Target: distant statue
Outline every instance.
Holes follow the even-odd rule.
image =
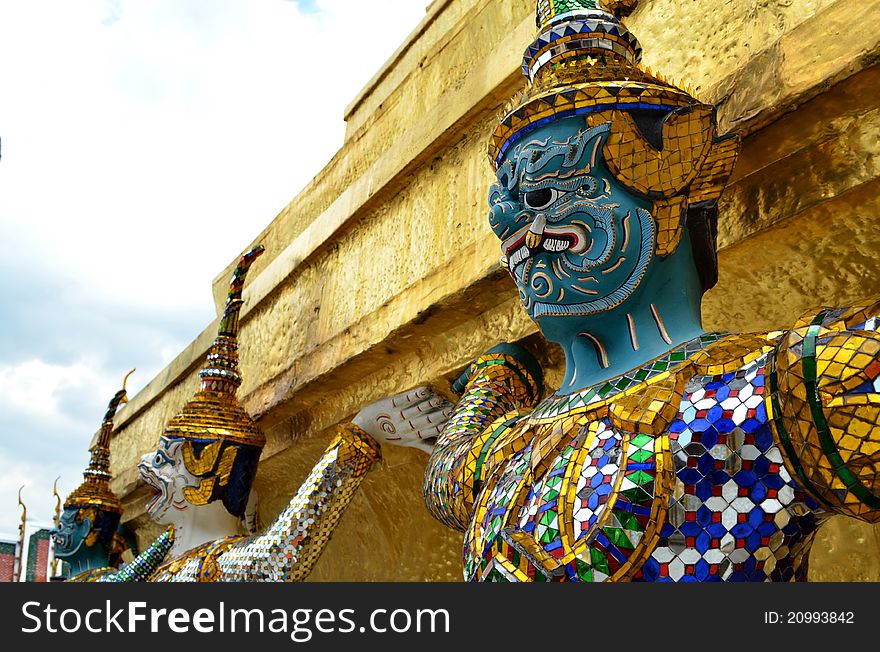
[[[380,460],[380,448],[374,439],[352,423],[339,426],[333,441],[289,504],[264,532],[245,534],[242,529],[255,530],[256,507],[251,488],[266,437],[235,397],[242,380],[238,367],[238,331],[243,287],[248,271],[264,249],[259,246],[242,257],[234,273],[219,331],[200,375],[201,388],[180,413],[169,422],[155,450],[142,458],[138,467],[142,479],[155,493],[145,509],[155,522],[173,527],[149,547],[150,559],[136,560],[140,567],[104,577],[102,581],[301,581],[308,576],[344,511],[369,470]],[[421,406],[426,414],[382,417],[384,432],[397,431],[413,445],[419,445],[423,438],[437,437],[448,417],[450,406],[425,389],[395,398],[400,404]],[[170,551],[157,570],[154,562],[170,547]]]
[[[110,490],[110,452],[109,445],[113,429],[113,420],[119,406],[128,401],[125,386],[133,370],[125,378],[122,389],[113,396],[103,419],[97,440],[90,450],[90,463],[83,475],[84,481],[65,501],[56,528],[53,532],[55,558],[68,564],[72,581],[89,581],[115,570],[121,560],[121,553],[129,547],[119,522],[123,511],[119,498]]]
[[[464,533],[464,577],[476,581],[785,581],[806,579],[809,550],[818,527],[829,515],[842,514],[870,522],[880,522],[880,342],[877,299],[810,311],[786,331],[743,335],[704,332],[701,322],[701,297],[717,281],[717,201],[733,169],[740,144],[737,136],[718,137],[714,109],[640,66],[640,43],[618,19],[635,9],[636,1],[538,0],[539,35],[526,51],[522,68],[530,85],[495,128],[488,150],[498,178],[490,193],[490,226],[502,243],[503,263],[516,284],[524,308],[548,340],[558,343],[566,353],[565,377],[556,393],[542,400],[542,372],[533,357],[519,346],[502,345],[477,358],[457,384],[462,396],[430,456],[424,490],[428,508],[441,522]],[[395,443],[373,427],[373,436]]]

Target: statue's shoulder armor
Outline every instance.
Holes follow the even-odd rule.
[[[530,413],[526,407],[509,412],[497,419],[474,439],[474,444],[470,449],[464,462],[466,469],[465,477],[471,479],[471,494],[475,499],[486,480],[511,457],[522,450],[528,443],[530,438],[525,417]]]
[[[777,333],[752,333],[750,334],[736,334],[727,336],[693,356],[690,361],[695,375],[702,376],[712,376],[734,372],[758,360],[763,356],[775,349]]]
[[[771,366],[769,403],[776,433],[801,483],[826,509],[873,522],[880,521],[880,477],[875,470],[880,464],[880,335],[877,331],[880,301],[874,298],[846,308],[823,308],[812,310],[797,321],[792,329],[782,334]]]

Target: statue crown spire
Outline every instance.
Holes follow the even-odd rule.
[[[264,253],[265,249],[262,245],[258,245],[242,255],[233,273],[223,315],[218,331],[218,336],[237,337],[239,324],[239,315],[243,302],[242,297],[244,284],[249,271],[254,262]]]
[[[241,376],[238,367],[238,349],[239,315],[244,302],[242,298],[244,284],[251,266],[265,250],[262,245],[258,245],[240,257],[232,276],[225,306],[218,329],[218,333],[207,359],[206,365],[199,373],[202,392],[216,393],[221,392],[234,394],[241,383]]]
[[[113,420],[120,405],[127,402],[126,384],[128,379],[136,369],[132,369],[124,378],[122,389],[118,391],[110,401],[102,422],[96,444],[90,448],[91,455],[89,464],[83,474],[84,482],[73,492],[69,495],[64,504],[65,508],[73,507],[94,508],[118,514],[122,514],[122,507],[118,497],[111,491],[109,483],[112,477],[110,471],[110,442],[113,430]]]
[[[165,430],[166,436],[205,441],[223,440],[262,448],[266,439],[237,400],[236,393],[242,382],[239,366],[238,340],[240,311],[243,305],[243,288],[249,271],[256,260],[265,250],[262,245],[257,245],[241,256],[231,278],[226,304],[218,328],[218,333],[208,354],[205,365],[199,372],[200,386],[194,398],[186,404],[181,412],[170,420]]]
[[[638,0],[536,0],[537,36],[526,49],[523,58],[522,71],[528,82],[526,90],[513,101],[493,133],[489,148],[490,159],[497,168],[505,153],[519,139],[550,121],[570,117],[603,113],[608,117],[612,111],[655,112],[659,115],[701,105],[694,97],[640,66],[643,49],[636,37],[621,21],[638,7]]]

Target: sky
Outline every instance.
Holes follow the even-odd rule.
[[[0,0],[0,365],[0,538],[15,538],[20,515],[16,497],[20,485],[34,525],[50,523],[54,515],[53,482],[57,476],[62,499],[80,483],[88,458],[87,448],[109,402],[129,368],[138,367],[127,385],[131,396],[153,379],[215,316],[210,282],[328,162],[344,142],[344,109],[425,15],[425,0]]]

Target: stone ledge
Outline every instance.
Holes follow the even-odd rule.
[[[413,31],[388,60],[376,73],[367,84],[356,96],[344,110],[344,120],[347,122],[369,96],[376,92],[391,70],[397,66],[416,41],[421,38],[438,16],[443,11],[450,5],[453,0],[434,0],[426,7],[426,15]]]
[[[704,96],[719,108],[719,125],[722,132],[737,131],[745,136],[757,131],[848,77],[880,61],[880,0],[863,0],[859,3],[858,17],[854,17],[853,2],[840,0],[783,35],[774,43],[754,56],[742,67],[708,90]]]

